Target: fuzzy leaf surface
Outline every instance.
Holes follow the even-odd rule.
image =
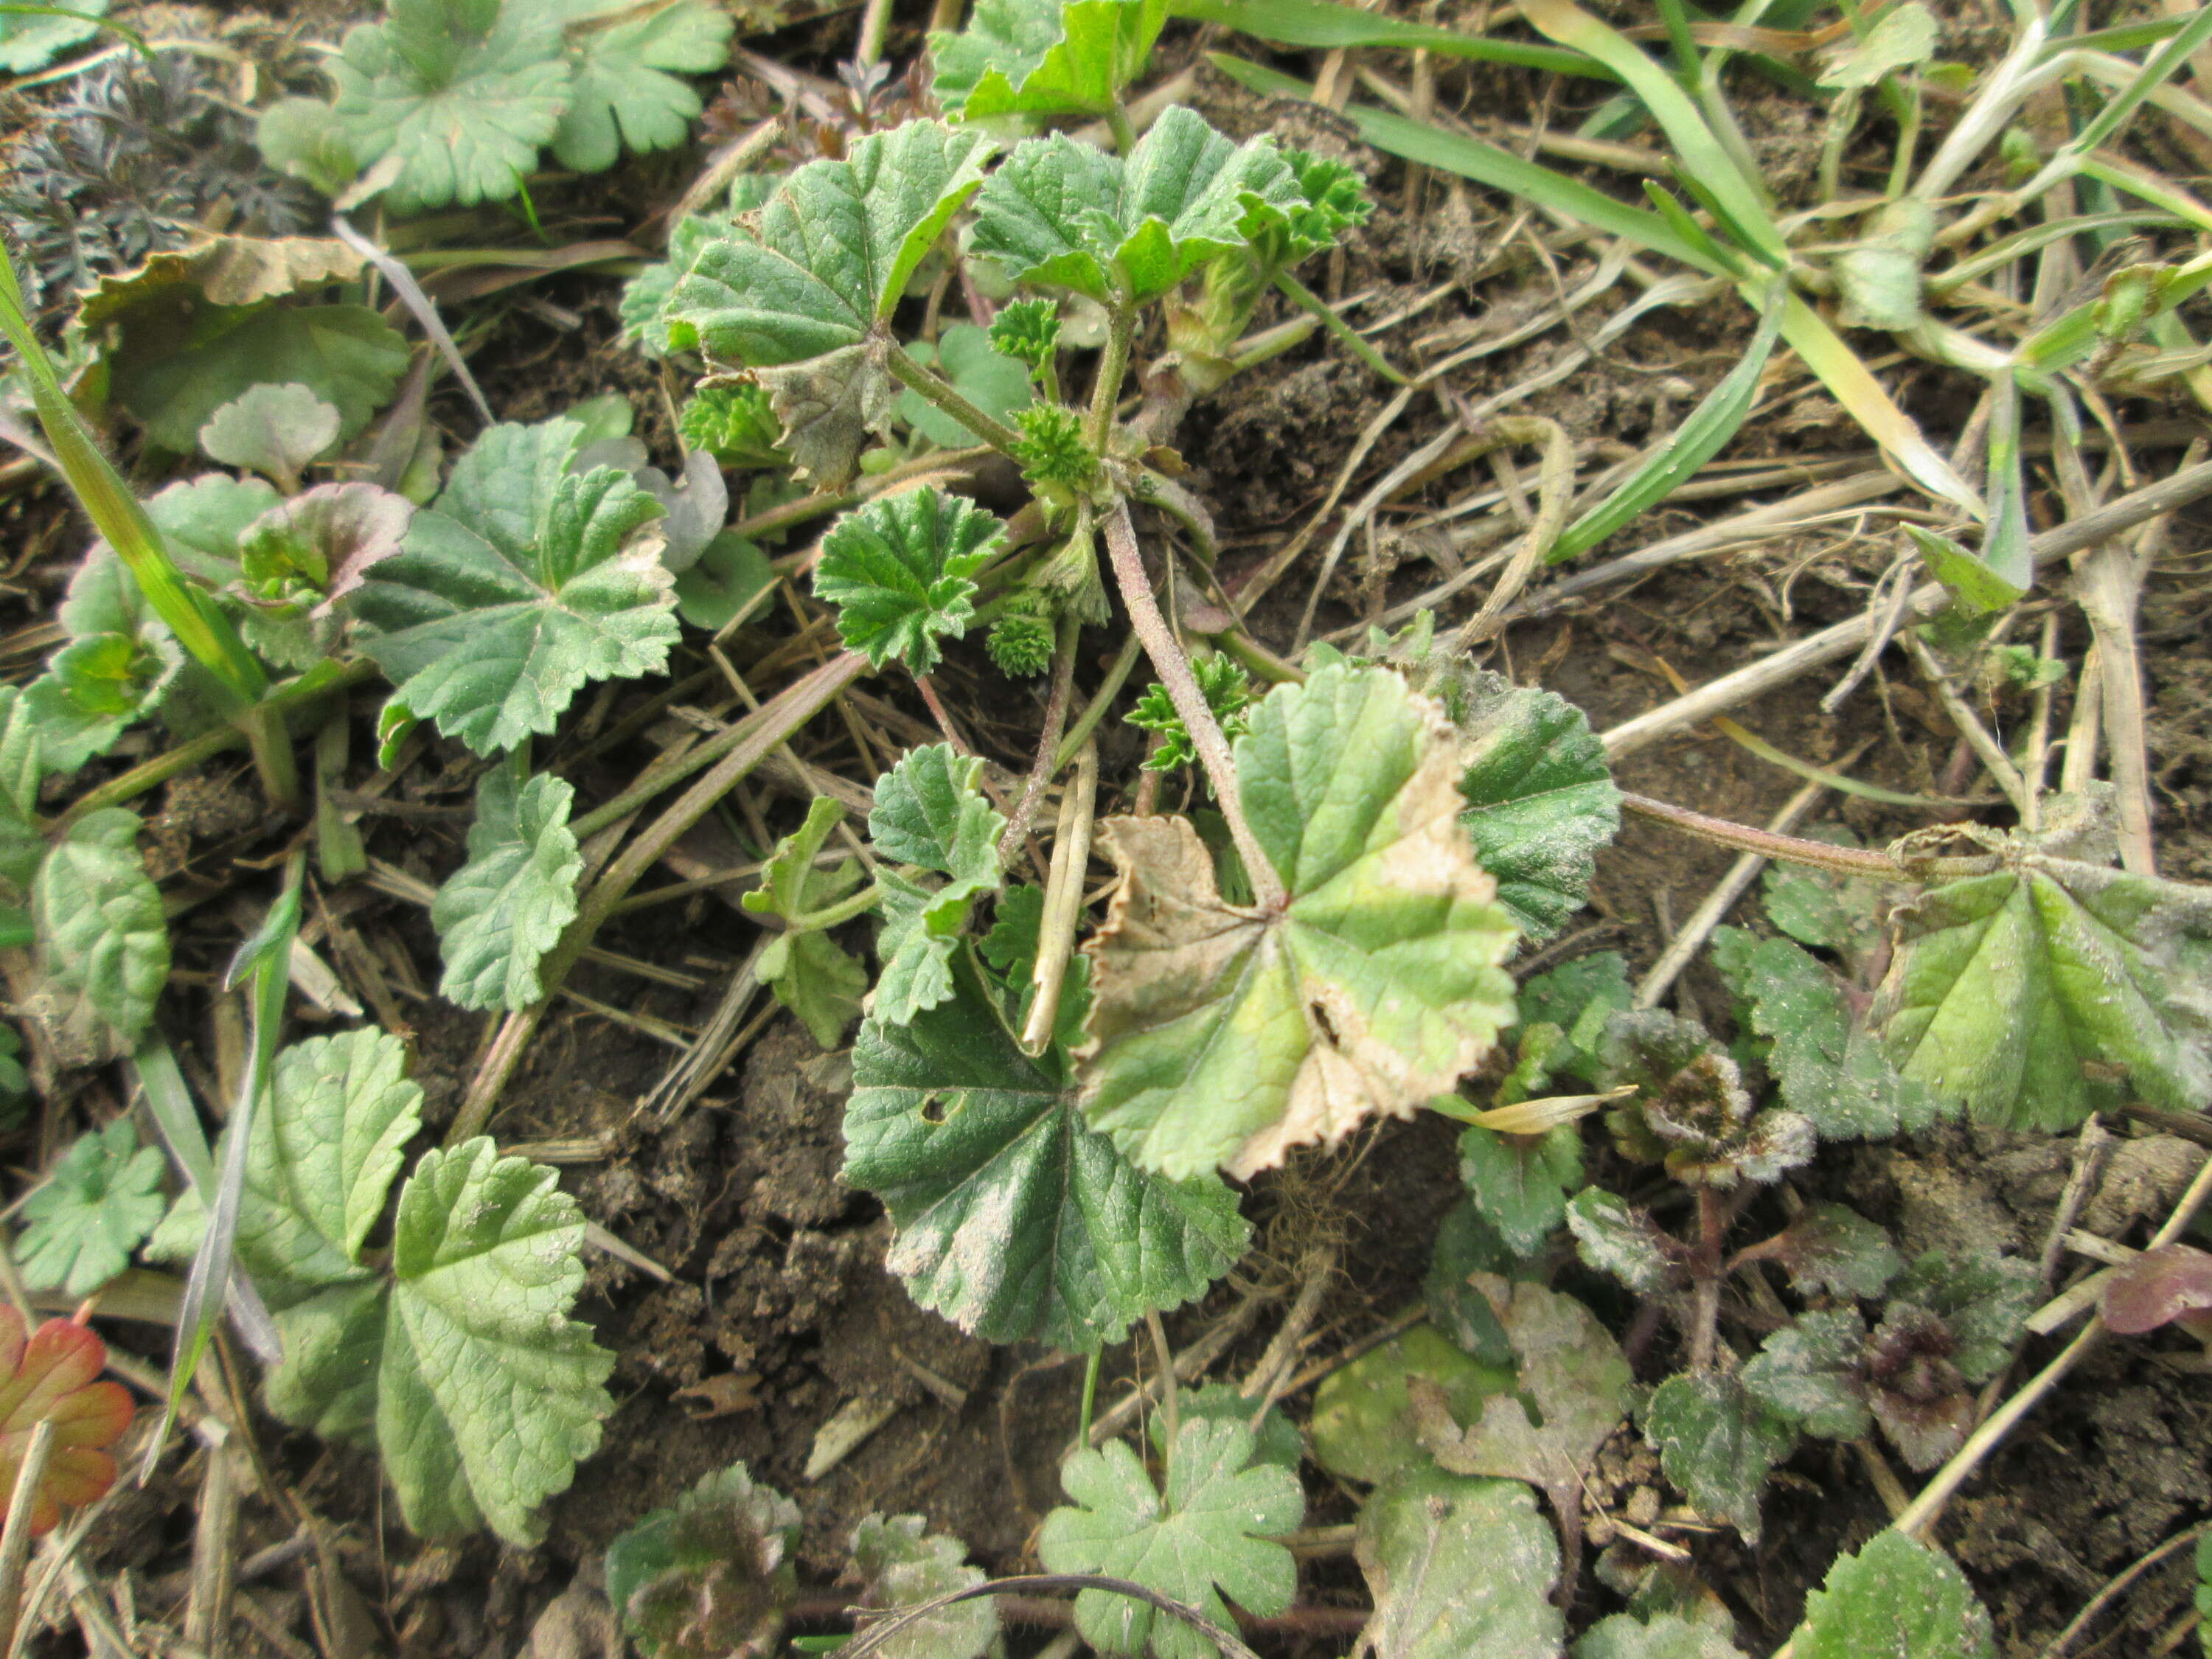
[[[1468,808],[1463,818],[1481,865],[1498,879],[1499,899],[1531,942],[1550,938],[1583,904],[1595,870],[1594,854],[1619,832],[1620,797],[1601,744],[1583,711],[1553,693],[1516,686],[1503,676],[1484,672],[1455,691],[1457,722],[1468,744],[1460,786]]]
[[[34,1290],[58,1289],[82,1299],[125,1270],[133,1252],[161,1219],[167,1205],[160,1188],[166,1164],[159,1147],[140,1147],[132,1120],[125,1115],[80,1137],[57,1161],[47,1180],[23,1200],[21,1209],[26,1222],[16,1246],[24,1283]]]
[[[1910,1264],[1888,1288],[1893,1313],[1900,1303],[1924,1309],[1943,1321],[1955,1345],[1950,1358],[1967,1382],[1980,1383],[1993,1376],[2007,1362],[2040,1297],[2033,1265],[2021,1259],[1982,1250],[1954,1255],[1937,1249],[1925,1253]]]
[[[1732,975],[1733,988],[1751,1005],[1751,1025],[1772,1042],[1765,1061],[1787,1106],[1808,1120],[1823,1139],[1882,1138],[1928,1127],[1941,1113],[1941,1104],[1923,1083],[1901,1075],[1878,1039],[1851,1017],[1841,981],[1805,951],[1786,939],[1760,940],[1741,957],[1741,969]]]
[[[1141,1171],[1079,1118],[1059,1049],[1035,1060],[1020,1052],[979,976],[963,966],[952,999],[900,1026],[874,1017],[863,1024],[854,1050],[855,1086],[845,1115],[846,1180],[881,1197],[898,1231],[887,1260],[917,1301],[994,1343],[1039,1339],[1060,1348],[1085,1352],[1116,1340],[1145,1312],[1178,1305],[1200,1294],[1243,1253],[1249,1235],[1231,1192],[1209,1173],[1180,1183]]]
[[[487,1527],[512,1543],[528,1544],[544,1534],[538,1508],[571,1483],[575,1463],[596,1449],[613,1403],[603,1386],[614,1358],[593,1342],[590,1328],[567,1317],[583,1282],[583,1216],[574,1200],[558,1190],[556,1172],[519,1158],[500,1158],[488,1137],[426,1153],[403,1189],[395,1224],[390,1309],[378,1382],[377,1420],[379,1447],[410,1527],[424,1537],[449,1537]]]
[[[972,242],[978,252],[999,256],[1021,281],[1073,290],[1105,304],[1121,293],[1138,302],[1168,292],[1208,259],[1247,245],[1246,218],[1262,204],[1285,214],[1303,202],[1289,166],[1268,139],[1234,144],[1187,106],[1168,108],[1124,160],[1059,136],[1021,143],[981,189]]]
[[[1297,1528],[1304,1514],[1304,1495],[1295,1475],[1274,1464],[1252,1462],[1255,1440],[1250,1429],[1235,1422],[1197,1419],[1182,1423],[1169,1455],[1165,1490],[1158,1489],[1126,1441],[1079,1449],[1061,1466],[1062,1486],[1075,1506],[1057,1508],[1048,1516],[1039,1539],[1039,1555],[1048,1571],[1098,1573],[1132,1579],[1234,1628],[1224,1595],[1249,1611],[1267,1617],[1287,1609],[1296,1592],[1296,1565],[1288,1549],[1271,1540]],[[1152,1651],[1157,1659],[1214,1659],[1212,1645],[1185,1624],[1160,1616],[1150,1605],[1102,1591],[1085,1590],[1076,1599],[1077,1627],[1092,1645],[1110,1655]]]
[[[1491,1300],[1518,1361],[1518,1392],[1497,1394],[1485,1401],[1480,1419],[1462,1429],[1438,1391],[1417,1381],[1408,1387],[1423,1443],[1444,1469],[1455,1474],[1524,1480],[1544,1490],[1563,1517],[1579,1514],[1579,1472],[1622,1419],[1632,1373],[1615,1340],[1581,1302],[1537,1285],[1478,1274],[1474,1285]],[[1522,1400],[1533,1400],[1541,1424]]]
[[[1804,1622],[1796,1636],[1796,1652],[1807,1659],[1993,1659],[1996,1650],[1990,1618],[1959,1569],[1948,1557],[1893,1529],[1880,1533],[1855,1555],[1841,1556],[1829,1571],[1822,1589],[1808,1594]]]
[[[487,773],[477,792],[477,817],[468,834],[468,860],[439,889],[430,909],[445,964],[439,993],[463,1008],[520,1010],[536,1003],[544,994],[537,966],[577,913],[576,886],[582,870],[582,857],[568,825],[574,786],[547,774],[520,781],[514,767],[501,763]]]
[[[1965,1106],[1972,1116],[2018,1128],[2069,1130],[2093,1109],[2116,1108],[2130,1092],[2166,1109],[2197,1111],[2212,1095],[2212,890],[2027,851],[2015,855],[2014,867],[1938,888],[1899,912],[1903,945],[1878,998],[1875,1018],[1902,1074]]]
[[[566,471],[583,430],[575,422],[556,420],[532,426],[504,424],[489,428],[456,464],[435,503],[415,514],[400,555],[384,560],[348,602],[368,632],[363,646],[394,683],[406,708],[482,754],[511,748],[532,734],[550,732],[576,690],[590,681],[661,672],[678,635],[671,580],[645,527],[661,516],[659,505],[622,471],[605,466],[578,477]]]
[[[1517,1255],[1533,1255],[1565,1217],[1568,1193],[1582,1181],[1582,1143],[1578,1126],[1568,1122],[1534,1135],[1506,1134],[1473,1124],[1463,1130],[1460,1142],[1460,1174],[1478,1212],[1494,1227]]]
[[[1662,1289],[1674,1274],[1674,1263],[1666,1248],[1665,1237],[1653,1223],[1617,1195],[1597,1187],[1588,1187],[1574,1195],[1565,1205],[1565,1219],[1576,1242],[1577,1253],[1587,1266],[1613,1276],[1630,1289],[1646,1295]]]
[[[850,1541],[852,1576],[857,1582],[860,1606],[896,1611],[981,1583],[987,1575],[966,1562],[966,1547],[956,1537],[928,1531],[923,1516],[871,1515],[861,1520]],[[904,1627],[877,1650],[887,1659],[981,1659],[998,1637],[999,1623],[995,1599],[983,1595],[948,1607]],[[865,1634],[876,1620],[856,1620],[855,1636]]]
[[[159,890],[148,875],[136,844],[142,822],[128,810],[106,807],[81,817],[46,856],[32,885],[32,906],[39,982],[24,1009],[45,1027],[62,1065],[96,1065],[129,1052],[152,1020],[155,1001],[169,975],[170,951],[166,915]]]
[[[652,1511],[609,1544],[605,1559],[608,1599],[647,1659],[767,1659],[778,1650],[787,1611],[798,1595],[795,1568],[789,1557],[799,1528],[799,1510],[785,1495],[755,1480],[741,1462],[702,1477],[672,1507]]]
[[[696,0],[641,10],[629,0],[560,0],[551,8],[570,26],[568,60],[573,76],[568,106],[550,142],[553,155],[562,166],[580,173],[605,171],[618,161],[624,147],[635,154],[673,148],[684,143],[703,106],[696,90],[678,76],[710,73],[724,66],[736,21],[726,10]]]
[[[1234,750],[1243,810],[1288,898],[1278,913],[1224,902],[1206,847],[1187,819],[1120,817],[1101,825],[1099,841],[1122,875],[1104,927],[1090,943],[1094,998],[1084,1052],[1085,1112],[1140,1165],[1180,1178],[1218,1166],[1240,1178],[1277,1164],[1292,1146],[1337,1142],[1372,1114],[1406,1115],[1471,1070],[1515,1015],[1510,981],[1498,968],[1515,933],[1459,827],[1455,749],[1433,704],[1413,696],[1389,670],[1331,667],[1272,692]]]
[[[666,312],[678,281],[687,274],[700,252],[711,243],[737,235],[735,217],[724,212],[688,214],[678,220],[669,232],[665,259],[651,263],[623,285],[617,306],[623,339],[651,361],[665,357],[669,348]]]
[[[823,931],[794,928],[769,941],[756,965],[757,975],[768,983],[779,1001],[795,1013],[824,1050],[836,1048],[847,1026],[860,1012],[869,979],[864,966]],[[816,797],[801,829],[777,843],[762,875],[760,887],[744,895],[740,902],[748,912],[773,915],[793,923],[848,896],[864,878],[857,860],[848,858],[827,869],[816,862],[821,848],[844,813],[841,805],[828,797]]]
[[[1549,1599],[1559,1571],[1559,1544],[1527,1487],[1513,1481],[1467,1478],[1428,1469],[1408,1471],[1379,1486],[1362,1508],[1354,1547],[1376,1610],[1362,1638],[1376,1659],[1545,1659],[1559,1652],[1565,1617]]]
[[[1905,1264],[1884,1230],[1843,1205],[1822,1204],[1811,1206],[1778,1237],[1774,1255],[1790,1273],[1793,1287],[1806,1295],[1828,1290],[1835,1294],[1870,1298],[1879,1295]]]
[[[863,652],[877,669],[896,658],[916,673],[930,672],[939,660],[939,639],[962,637],[973,614],[974,576],[995,555],[1003,524],[995,515],[960,497],[926,487],[875,500],[841,517],[826,535],[814,574],[815,593],[838,606],[838,632],[848,647]]]
[[[1798,1438],[1795,1425],[1754,1395],[1736,1377],[1711,1373],[1681,1372],[1668,1379],[1653,1393],[1644,1418],[1646,1436],[1660,1453],[1662,1470],[1702,1513],[1729,1522],[1749,1543],[1760,1536],[1759,1494],[1774,1464],[1788,1455]]]
[[[393,176],[384,199],[398,214],[514,197],[537,161],[538,149],[553,138],[573,94],[571,70],[562,54],[562,15],[551,5],[512,3],[487,6],[479,0],[394,0],[386,21],[353,27],[328,67],[336,91],[333,110],[337,129],[363,171],[390,155]]]
[[[1123,88],[1141,74],[1169,11],[1164,0],[981,0],[962,32],[933,31],[930,46],[936,70],[933,88],[946,111],[972,120],[1006,114],[1103,116],[1115,106]]]
[[[1853,1440],[1869,1433],[1874,1421],[1868,1403],[1863,1363],[1867,1331],[1856,1309],[1807,1311],[1791,1326],[1766,1336],[1759,1353],[1746,1364],[1741,1375],[1744,1386],[1763,1403],[1797,1421],[1806,1432],[1825,1439]]]
[[[1659,1612],[1644,1620],[1627,1613],[1613,1614],[1592,1626],[1574,1645],[1571,1659],[1745,1659],[1741,1652],[1725,1632],[1709,1624],[1696,1624],[1674,1612]]]

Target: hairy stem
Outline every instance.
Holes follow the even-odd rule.
[[[1135,308],[1125,305],[1114,307],[1109,313],[1109,335],[1097,369],[1085,431],[1085,440],[1093,452],[1103,456],[1128,366],[1136,320]]]
[[[1126,107],[1117,100],[1105,112],[1105,119],[1117,152],[1125,157],[1134,149],[1138,139]]]
[[[1625,791],[1620,799],[1625,808],[1717,845],[1847,876],[1861,877],[1902,884],[1917,884],[1924,880],[1953,880],[1990,872],[1998,866],[1994,856],[1947,857],[1915,860],[1909,866],[1882,851],[1839,847],[1737,823]]]
[[[1245,817],[1229,743],[1198,684],[1187,656],[1160,611],[1145,573],[1141,556],[1126,501],[1117,501],[1103,523],[1109,558],[1131,621],[1187,730],[1252,881],[1256,902],[1265,909],[1279,909],[1287,899],[1279,875],[1262,850]]]
[[[892,374],[903,384],[954,417],[973,434],[1011,458],[1024,441],[1021,434],[981,410],[948,382],[917,362],[899,345],[890,346],[886,360]]]
[[[1719,1196],[1711,1186],[1701,1185],[1697,1188],[1698,1240],[1692,1276],[1692,1304],[1688,1340],[1688,1358],[1691,1369],[1703,1373],[1711,1369],[1717,1340],[1717,1321],[1723,1279],[1721,1258],[1726,1224]]]
[[[578,915],[539,964],[542,996],[527,1008],[510,1013],[473,1078],[445,1141],[450,1147],[483,1132],[504,1087],[565,977],[638,879],[721,798],[865,670],[866,659],[849,652],[829,661],[781,693],[737,727],[726,756],[623,849],[585,896]]]

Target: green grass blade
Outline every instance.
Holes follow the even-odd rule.
[[[1580,52],[1404,21],[1328,0],[1170,0],[1170,16],[1217,25],[1279,45],[1316,50],[1364,47],[1425,49],[1439,55],[1515,65],[1556,74],[1612,82],[1615,76]]]
[[[1343,113],[1355,124],[1364,142],[1382,151],[1464,177],[1525,199],[1539,208],[1620,237],[1711,275],[1725,274],[1656,214],[1623,204],[1585,184],[1523,160],[1502,149],[1388,112],[1353,105]],[[1310,84],[1228,54],[1212,54],[1211,62],[1241,85],[1266,94],[1311,99]]]
[[[2184,190],[2108,155],[2094,155],[2081,158],[2075,169],[2081,174],[2148,203],[2203,231],[2212,231],[2212,209]]]
[[[2067,145],[2068,151],[2084,156],[2118,131],[2146,98],[2178,72],[2197,50],[2212,38],[2212,6],[2201,7],[2176,33],[2148,57],[2131,83],[2111,99]]]
[[[1987,440],[1989,516],[1983,538],[1982,559],[1995,576],[2008,586],[2025,591],[2033,584],[2033,572],[2021,450],[2021,396],[2016,375],[2004,374],[1992,381],[1993,399]]]
[[[1547,562],[1556,563],[1589,550],[1669,495],[1717,453],[1740,430],[1755,400],[1759,381],[1780,331],[1782,290],[1778,285],[1754,336],[1741,359],[1663,443],[1658,446],[1634,473],[1602,501],[1571,525],[1551,550]]]
[[[155,1029],[125,1064],[143,1097],[150,1115],[173,1158],[195,1188],[204,1193],[212,1189],[216,1176],[211,1152],[186,1084],[167,1042]]]
[[[1614,71],[1644,102],[1672,144],[1682,173],[1711,195],[1717,213],[1746,239],[1746,246],[1771,264],[1785,263],[1787,246],[1756,180],[1747,179],[1725,145],[1713,133],[1692,100],[1660,64],[1617,31],[1566,0],[1522,0],[1522,13],[1533,27],[1559,44],[1583,52]]]
[[[1644,187],[1648,199],[1683,240],[1702,250],[1715,266],[1734,276],[1743,276],[1742,261],[1713,239],[1680,203],[1678,199],[1658,181],[1646,179]]]
[[[2050,244],[2078,234],[2092,236],[2172,224],[2173,216],[2157,211],[2131,210],[2065,217],[2033,226],[1996,240],[1924,279],[1925,294],[1932,301],[1946,300],[1964,284],[2043,249]]]

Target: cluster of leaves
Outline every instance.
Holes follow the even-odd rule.
[[[723,9],[694,0],[642,9],[612,0],[393,0],[384,21],[356,25],[327,68],[334,89],[331,100],[284,99],[262,113],[257,138],[270,166],[351,202],[378,192],[398,213],[507,199],[521,192],[544,149],[571,172],[596,173],[613,166],[623,150],[650,151],[684,143],[702,103],[683,77],[721,68],[736,21]]]

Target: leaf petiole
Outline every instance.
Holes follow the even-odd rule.
[[[1325,301],[1287,270],[1276,272],[1273,286],[1310,313],[1353,356],[1388,381],[1399,386],[1410,384],[1409,378],[1393,366]]]
[[[810,912],[789,918],[785,924],[784,932],[792,934],[820,932],[857,918],[874,907],[881,895],[879,884],[872,881],[860,890],[845,899],[818,911]]]
[[[902,384],[946,412],[981,441],[1011,458],[1023,441],[1020,434],[979,409],[953,386],[912,357],[902,346],[891,344],[885,360],[892,374]]]

